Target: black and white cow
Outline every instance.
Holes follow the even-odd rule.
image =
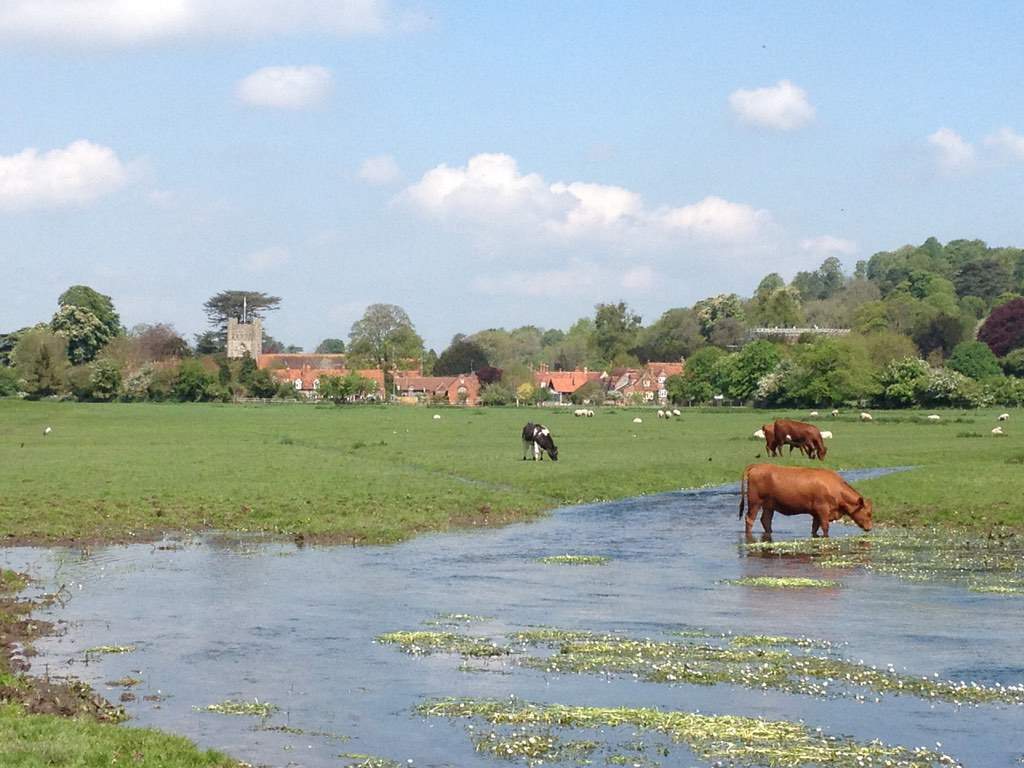
[[[543,452],[547,452],[553,462],[558,460],[558,450],[548,429],[540,424],[527,423],[522,430],[523,450],[523,460],[528,459],[527,454],[532,448],[533,460],[543,460]]]

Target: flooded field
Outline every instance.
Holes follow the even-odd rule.
[[[176,732],[257,765],[313,767],[355,765],[495,766],[507,759],[573,765],[921,765],[1010,766],[1024,757],[1024,608],[1020,540],[932,544],[901,534],[834,526],[832,543],[807,542],[809,517],[777,518],[774,543],[745,542],[735,488],[676,493],[565,509],[538,523],[477,532],[423,537],[394,547],[322,548],[215,537],[93,550],[0,549],[0,565],[32,573],[46,592],[59,589],[64,601],[39,615],[62,623],[64,633],[40,643],[35,674],[76,675],[125,706],[134,723]]]

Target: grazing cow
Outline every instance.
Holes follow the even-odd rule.
[[[523,452],[523,460],[527,460],[527,454],[532,448],[533,460],[543,460],[543,452],[547,452],[553,462],[558,460],[558,450],[548,429],[540,424],[527,423],[522,430]]]
[[[817,536],[820,528],[822,536],[829,537],[829,524],[847,515],[866,532],[872,529],[872,502],[865,498],[836,473],[826,469],[780,466],[768,464],[753,464],[746,468],[741,479],[739,516],[743,517],[746,503],[745,533],[751,534],[754,521],[760,511],[762,526],[766,534],[771,534],[773,513],[778,512],[785,515],[808,514],[812,516],[812,536]]]
[[[767,424],[762,426],[760,431],[766,442],[766,450],[769,456],[781,456],[781,448],[783,444],[778,438],[776,434],[774,424]]]
[[[786,444],[790,444],[790,454],[794,446],[798,448],[810,458],[824,459],[827,452],[819,429],[811,424],[794,420],[784,419],[774,421],[774,433],[780,448]]]

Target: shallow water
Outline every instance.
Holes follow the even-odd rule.
[[[65,634],[40,642],[33,672],[77,675],[116,701],[121,690],[103,682],[132,675],[143,680],[127,707],[133,723],[185,734],[204,747],[215,747],[256,765],[343,766],[342,752],[373,754],[427,766],[492,766],[501,762],[473,751],[464,723],[420,718],[410,710],[428,697],[519,697],[533,701],[606,706],[647,706],[805,721],[828,732],[910,746],[936,746],[968,766],[1009,766],[1024,756],[1024,707],[1005,705],[959,706],[909,697],[884,696],[880,703],[759,691],[733,686],[668,685],[589,675],[554,675],[499,662],[492,672],[461,672],[458,656],[413,657],[373,640],[384,631],[428,629],[421,623],[445,612],[495,617],[466,631],[493,636],[532,626],[626,632],[638,636],[659,636],[677,629],[815,637],[842,643],[843,657],[929,676],[1009,685],[1024,682],[1024,600],[971,593],[958,586],[909,582],[858,570],[825,570],[803,558],[746,557],[735,487],[673,493],[563,509],[539,522],[489,530],[422,537],[398,546],[313,548],[209,536],[167,548],[141,544],[92,550],[0,549],[0,564],[36,575],[45,591],[66,585],[67,604],[40,612],[40,617],[65,622]],[[268,723],[304,729],[305,735],[255,729],[259,720],[195,711],[228,698],[270,701],[281,708]],[[838,579],[841,590],[766,590],[722,584],[722,580],[761,575]],[[544,565],[536,558],[565,553],[605,555],[611,560],[604,566]],[[811,519],[775,517],[775,541],[808,536]],[[85,657],[87,647],[135,644],[133,654]],[[679,746],[664,765],[704,764]],[[850,526],[833,526],[833,536],[865,535]],[[350,737],[345,742],[312,731]]]

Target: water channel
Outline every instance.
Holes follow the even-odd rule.
[[[463,722],[422,718],[411,710],[433,697],[466,696],[608,706],[640,706],[804,721],[832,733],[902,745],[936,747],[977,768],[1012,766],[1024,755],[1024,707],[1004,704],[965,706],[907,696],[885,696],[882,701],[828,698],[726,685],[660,685],[622,676],[554,674],[501,661],[484,672],[463,671],[455,655],[412,656],[374,640],[385,631],[422,629],[433,616],[454,613],[493,617],[469,629],[499,639],[510,631],[539,626],[618,632],[657,638],[679,629],[813,637],[838,642],[842,656],[919,675],[1009,685],[1024,682],[1024,613],[1020,599],[967,592],[962,586],[908,581],[859,570],[828,571],[804,559],[751,557],[745,553],[735,487],[681,492],[561,509],[542,521],[494,529],[426,536],[391,547],[316,547],[225,536],[80,550],[17,548],[0,550],[2,566],[31,573],[45,592],[64,586],[65,604],[41,611],[39,617],[60,622],[63,632],[40,642],[32,672],[79,676],[116,701],[121,691],[104,682],[133,675],[143,681],[127,705],[132,724],[175,732],[256,765],[334,767],[346,764],[343,753],[373,754],[422,766],[493,766],[502,762],[474,751]],[[258,699],[281,707],[268,722],[304,731],[261,730],[257,719],[207,713],[196,708],[228,699]],[[761,575],[839,579],[839,589],[767,590],[725,584],[724,580]],[[604,555],[610,560],[603,566],[542,565],[537,558],[565,553]],[[809,517],[775,518],[776,540],[807,537]],[[102,645],[134,645],[132,654],[86,656],[85,649]],[[681,747],[664,765],[705,765]],[[868,536],[852,526],[833,526],[833,536]]]

